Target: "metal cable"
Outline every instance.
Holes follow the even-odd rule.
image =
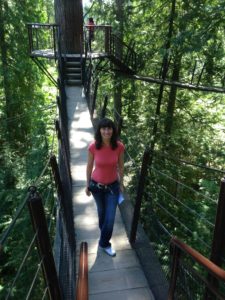
[[[29,255],[34,243],[38,232],[36,230],[36,233],[35,233],[33,238],[28,248],[27,252],[26,252],[20,265],[15,276],[10,288],[5,300],[9,299],[10,296],[15,283],[16,282],[18,278],[21,273],[23,267],[28,257],[28,255]]]
[[[5,121],[9,122],[13,121],[17,121],[17,120],[22,118],[26,116],[26,115],[37,111],[37,110],[31,109],[33,110],[30,110],[18,116],[6,118],[5,118],[0,121]],[[50,109],[54,107],[55,107],[56,104],[52,104],[52,105],[47,106],[40,109],[39,110],[40,111],[44,111],[48,109]]]
[[[26,197],[22,203],[18,208],[13,219],[7,229],[3,233],[2,237],[0,241],[0,246],[1,246],[0,248],[2,248],[9,235],[15,224],[19,216],[21,215],[22,211],[26,204],[28,199],[28,196],[26,196]]]
[[[28,292],[26,296],[26,300],[29,300],[35,284],[37,277],[38,274],[42,266],[43,259],[43,257],[41,261],[40,261],[37,269],[31,284]]]
[[[155,184],[156,187],[172,198],[183,206],[191,213],[195,215],[206,222],[209,225],[214,228],[214,224],[213,224],[204,217],[199,214],[194,210],[182,202],[177,198],[168,192],[164,189],[160,187],[161,186]]]
[[[161,174],[161,175],[166,177],[179,184],[182,186],[183,186],[189,190],[200,195],[201,196],[212,201],[213,203],[217,203],[217,201],[197,191],[181,182],[175,179],[164,173],[159,171],[160,170],[155,169],[152,165],[151,169],[155,171],[157,173]]]
[[[222,170],[218,169],[205,166],[201,165],[186,161],[181,159],[177,159],[169,156],[169,155],[160,154],[156,153],[156,155],[158,155],[164,157],[168,160],[172,160],[178,162],[188,165],[190,165],[204,169],[213,171],[225,174],[225,170]]]
[[[46,287],[43,294],[42,299],[43,300],[45,297],[48,290],[48,287]]]
[[[174,220],[182,226],[186,231],[190,233],[191,237],[193,233],[185,224],[184,224],[181,222],[172,214],[158,202],[156,202],[157,207],[158,206],[168,215]],[[202,239],[198,238],[197,238],[200,242],[206,246],[207,246],[208,249],[210,249],[210,246],[203,241]]]

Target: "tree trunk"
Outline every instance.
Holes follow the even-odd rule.
[[[168,102],[167,107],[167,114],[165,122],[165,135],[170,136],[172,131],[173,121],[174,112],[175,108],[176,97],[177,91],[177,86],[171,86]],[[176,59],[174,64],[172,76],[172,81],[179,81],[180,68],[181,64],[181,55],[177,55],[175,59]]]
[[[168,59],[169,55],[168,55],[171,43],[171,41],[173,30],[173,26],[175,14],[175,8],[176,0],[173,0],[172,3],[170,17],[169,25],[169,29],[167,39],[165,46],[165,50],[166,50],[163,60],[162,65],[162,83],[160,84],[160,88],[158,98],[155,115],[155,119],[151,136],[151,140],[150,149],[151,153],[153,153],[156,141],[156,137],[158,129],[158,122],[160,114],[161,104],[163,96],[164,88],[164,81],[166,78],[167,73],[168,69]],[[149,165],[151,166],[152,160],[152,154],[151,156]]]
[[[60,25],[61,32],[61,36],[62,52],[67,54],[82,53],[83,51],[83,17],[82,0],[55,0],[55,15],[56,23]]]
[[[11,116],[12,110],[10,109],[12,96],[11,97],[10,87],[10,83],[8,70],[7,55],[7,45],[5,37],[5,16],[4,18],[5,13],[5,9],[7,5],[6,1],[0,3],[0,50],[2,70],[3,84],[3,90],[5,102],[5,116],[7,121]],[[10,132],[10,125],[11,124],[6,121],[6,137]]]
[[[119,123],[120,118],[122,111],[122,81],[121,77],[116,75],[115,73],[114,84],[114,119],[117,124]],[[116,14],[116,19],[119,23],[119,27],[117,33],[116,33],[118,37],[122,40],[123,40],[123,35],[124,9],[123,0],[116,0],[116,10],[115,8]],[[118,56],[122,58],[122,55],[123,49],[121,44],[116,44],[116,52]]]

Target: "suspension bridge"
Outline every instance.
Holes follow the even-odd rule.
[[[29,24],[30,56],[57,87],[59,92],[57,97],[58,115],[55,125],[59,145],[57,159],[52,151],[40,176],[28,190],[28,194],[16,212],[8,228],[1,236],[1,251],[3,252],[22,214],[29,212],[31,223],[29,228],[33,228],[30,245],[26,245],[23,257],[13,280],[6,285],[4,299],[92,299],[97,300],[106,299],[153,299],[225,299],[224,287],[225,272],[221,267],[223,260],[223,231],[225,219],[225,180],[221,181],[220,191],[218,195],[218,206],[215,225],[193,209],[180,202],[179,195],[174,196],[169,190],[165,190],[163,182],[167,181],[185,189],[197,199],[204,196],[194,189],[171,177],[163,170],[158,170],[157,165],[151,165],[151,174],[158,174],[161,179],[151,183],[152,193],[149,197],[151,206],[148,212],[151,217],[152,232],[150,236],[146,234],[139,220],[146,180],[152,153],[146,148],[139,166],[134,166],[128,147],[126,155],[127,173],[130,167],[137,167],[137,177],[134,204],[127,193],[124,202],[118,207],[112,242],[117,252],[117,256],[113,258],[107,256],[98,249],[98,239],[99,233],[96,210],[93,198],[85,196],[87,147],[93,139],[95,121],[100,117],[96,115],[96,100],[98,81],[92,86],[93,67],[92,60],[98,60],[98,68],[105,68],[110,61],[118,72],[122,72],[131,77],[136,76],[136,56],[132,47],[128,46],[112,35],[110,27],[99,26],[100,30],[104,29],[102,50],[91,53],[87,46],[84,55],[63,55],[57,38],[59,33],[56,25]],[[171,218],[187,233],[192,233],[178,217],[171,213],[163,200],[166,195],[179,203],[182,209],[200,220],[214,232],[210,260],[205,256],[173,236],[156,217],[155,210],[159,211]],[[24,287],[25,291],[23,296],[16,294],[16,287],[24,283],[17,283],[22,278],[30,255],[33,250],[37,253],[38,259],[32,260],[34,271],[30,284]],[[55,80],[40,60],[47,57],[56,59],[60,79]],[[40,42],[39,29],[51,30],[53,47],[47,47]],[[51,184],[42,189],[40,184],[50,172]],[[107,113],[107,97],[100,112],[102,117]],[[117,54],[117,43],[122,43],[126,51]],[[207,242],[199,238],[198,242],[211,250]],[[190,162],[176,160],[176,162],[194,167]],[[155,190],[160,201],[152,200]],[[167,237],[165,242],[161,236],[162,230]],[[212,88],[212,92],[224,92],[222,88],[217,91]],[[223,174],[223,170],[209,170]],[[156,153],[156,160],[163,157]],[[173,160],[164,154],[164,159]],[[156,255],[161,251],[161,259]],[[119,132],[122,123],[118,122]],[[56,220],[53,226],[52,220]],[[158,236],[158,241],[154,236]]]

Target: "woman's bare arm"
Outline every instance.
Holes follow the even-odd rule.
[[[120,153],[118,161],[118,165],[119,177],[120,185],[120,189],[123,193],[124,188],[123,185],[124,169],[124,153],[122,153],[124,152]]]
[[[92,153],[88,151],[88,158],[86,170],[86,187],[85,191],[87,195],[88,196],[92,195],[91,194],[89,190],[88,189],[89,183],[91,179],[92,170],[93,170],[94,161],[94,157]]]

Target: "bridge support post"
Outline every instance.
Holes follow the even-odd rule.
[[[95,84],[93,96],[92,101],[91,110],[91,114],[90,112],[91,116],[91,119],[93,119],[94,112],[96,105],[97,91],[98,91],[99,79],[97,79]]]
[[[217,209],[216,219],[215,223],[213,239],[212,243],[210,260],[217,265],[220,266],[222,265],[223,257],[224,259],[225,241],[224,231],[225,225],[225,179],[224,177],[221,181],[220,190]],[[208,279],[212,286],[213,286],[216,290],[218,285],[218,281],[209,274]],[[206,291],[205,298],[206,300],[210,299],[207,290]]]
[[[171,250],[173,257],[172,267],[171,274],[170,285],[168,295],[168,300],[172,300],[174,299],[174,295],[176,287],[177,277],[178,274],[179,260],[181,254],[181,250],[177,247],[174,245],[171,246]]]
[[[49,294],[49,298],[53,300],[62,300],[61,295],[59,283],[52,251],[51,245],[49,237],[47,224],[41,197],[38,193],[36,187],[33,186],[28,189],[30,193],[27,202],[29,210],[34,231],[37,235],[36,240],[38,250],[42,265],[42,268],[44,275]]]
[[[224,177],[221,181],[219,197],[218,202],[216,218],[212,246],[212,250],[210,260],[216,264],[220,266],[221,266],[223,254],[224,254],[225,242],[224,230],[225,226],[225,179]]]
[[[111,26],[106,26],[105,29],[105,53],[111,54],[111,28],[112,30]]]
[[[140,173],[138,185],[136,199],[133,216],[131,228],[130,237],[129,239],[130,243],[134,243],[136,239],[136,235],[138,224],[140,213],[141,205],[144,189],[145,181],[147,173],[149,161],[150,161],[150,150],[148,149],[146,149],[144,153],[142,162],[141,171]]]

